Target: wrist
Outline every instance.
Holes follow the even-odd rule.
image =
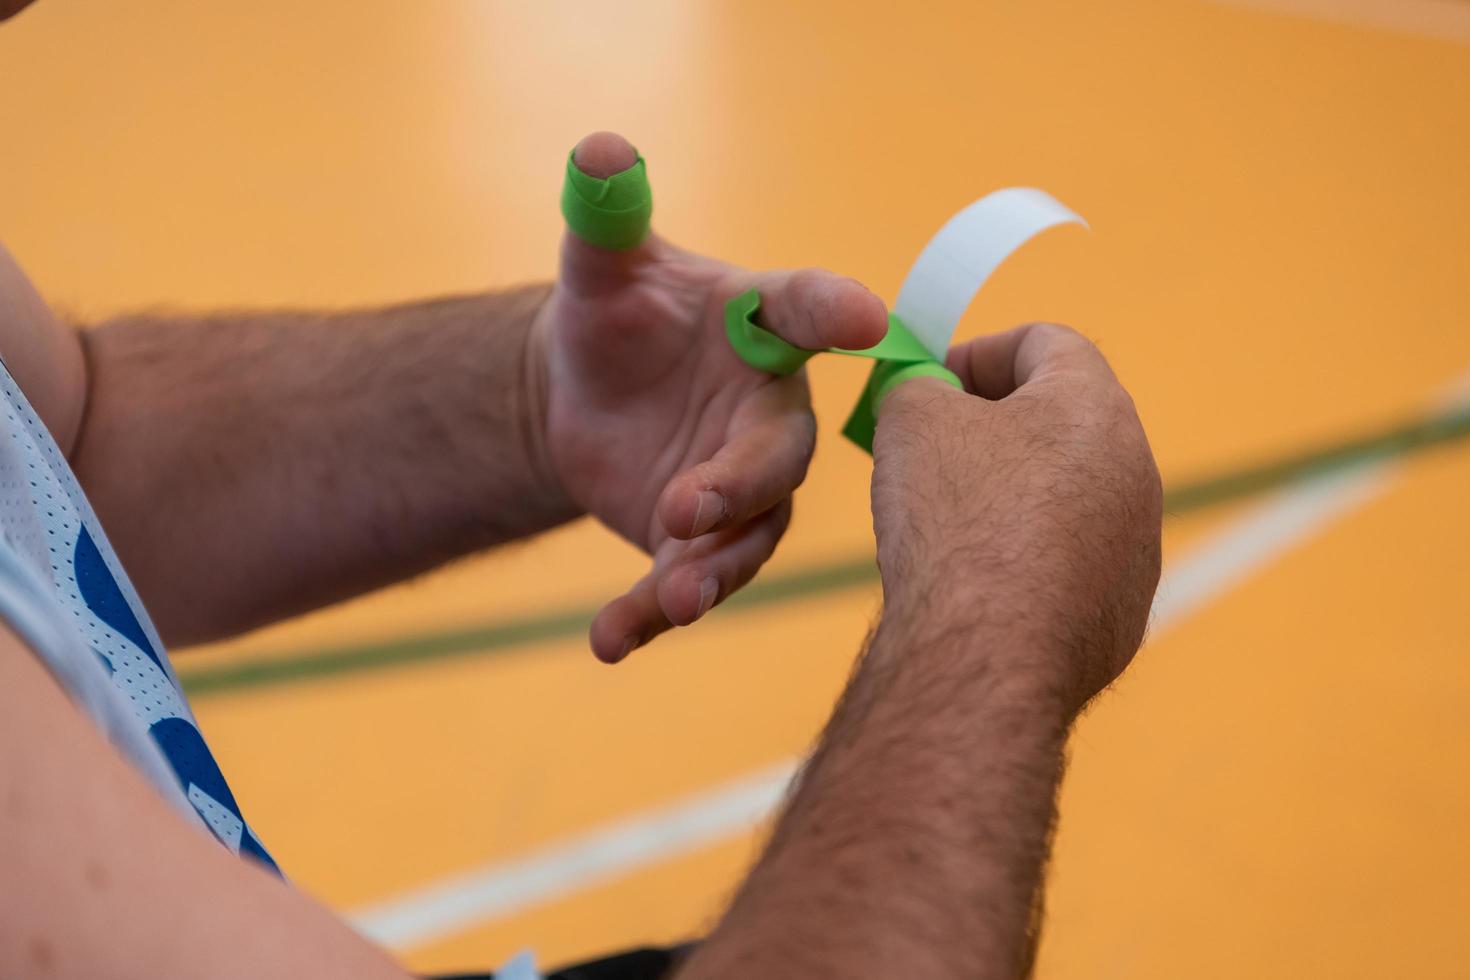
[[[553,292],[549,286],[539,286],[534,289],[533,299],[523,323],[519,327],[523,339],[519,368],[519,417],[522,421],[522,445],[526,469],[532,478],[537,496],[552,509],[569,519],[582,513],[581,507],[575,502],[560,478],[553,461],[549,435],[549,375],[547,349],[547,324]]]
[[[1076,666],[1078,659],[1057,619],[1035,604],[1008,600],[1000,590],[986,590],[972,584],[906,592],[890,601],[886,588],[883,615],[868,655],[878,667],[898,679],[911,676],[926,684],[939,677],[947,678],[949,688],[957,702],[972,703],[980,690],[1000,703],[1025,704],[1028,716],[1047,726],[1070,724],[1086,699],[1076,693],[1081,686]]]
[[[465,369],[464,384],[444,384],[438,398],[450,400],[450,416],[466,435],[462,456],[452,465],[468,513],[472,514],[477,530],[468,548],[474,550],[537,533],[580,516],[581,511],[569,500],[546,460],[546,362],[536,326],[550,290],[543,284],[484,295],[473,301],[475,316],[464,318],[456,360]]]

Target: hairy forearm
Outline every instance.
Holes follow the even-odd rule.
[[[173,642],[195,642],[247,629],[419,573],[459,556],[548,528],[577,514],[542,465],[540,369],[530,326],[546,289],[533,287],[502,294],[453,298],[370,311],[226,313],[207,317],[135,316],[117,319],[85,332],[89,369],[88,405],[72,461],[111,539],[165,635]]]
[[[1020,976],[1029,964],[1034,906],[1048,843],[1070,712],[1032,664],[1024,641],[1002,628],[936,628],[891,613],[883,621],[771,841],[770,847],[713,937],[680,976],[680,980],[760,976],[765,978],[848,977],[998,978]]]

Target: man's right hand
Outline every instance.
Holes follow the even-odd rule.
[[[952,349],[947,364],[965,382],[966,394],[928,378],[902,384],[884,399],[876,435],[872,501],[885,599],[885,620],[900,616],[920,636],[947,636],[1004,624],[1029,638],[1002,668],[1052,690],[1075,712],[1126,668],[1141,641],[1159,574],[1162,503],[1160,478],[1133,403],[1096,347],[1069,328],[1033,324]]]
[[[772,837],[772,843],[718,928],[687,965],[681,979],[922,976],[966,980],[1028,976],[1038,922],[1038,893],[1067,733],[1076,711],[1126,666],[1142,636],[1160,563],[1161,492],[1157,472],[1132,403],[1095,347],[1068,329],[1035,325],[954,349],[948,361],[970,393],[925,378],[902,383],[880,405],[872,494],[885,601],[882,620]]]

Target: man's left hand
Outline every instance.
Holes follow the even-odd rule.
[[[815,429],[805,371],[778,378],[750,368],[731,350],[724,333],[724,305],[752,285],[760,290],[762,325],[802,349],[867,348],[881,340],[887,328],[885,303],[856,281],[819,270],[754,273],[681,250],[653,234],[628,252],[597,248],[568,233],[563,243],[560,276],[536,320],[532,347],[545,371],[545,450],[549,470],[571,500],[655,558],[650,572],[597,614],[590,636],[593,652],[611,663],[673,626],[690,624],[751,579],[773,550],[788,525],[793,492],[804,478],[814,447]],[[596,133],[582,140],[574,154],[577,167],[604,179],[635,164],[636,150],[614,133]]]

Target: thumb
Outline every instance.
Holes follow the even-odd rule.
[[[612,285],[649,257],[652,199],[644,161],[629,141],[612,132],[595,132],[581,139],[568,159],[560,206],[569,230],[563,245],[563,278],[570,286],[595,289],[602,284]]]
[[[599,131],[584,137],[573,150],[573,162],[580,171],[589,177],[604,181],[633,167],[640,159],[635,147],[621,135],[606,131]]]

